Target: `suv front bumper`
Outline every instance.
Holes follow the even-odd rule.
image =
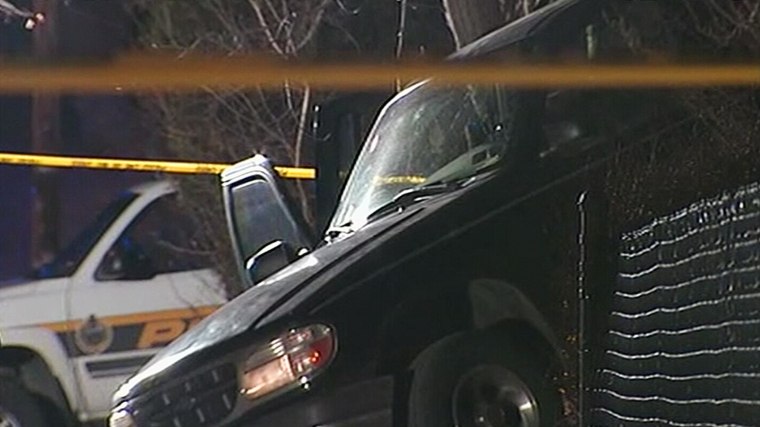
[[[393,423],[394,378],[389,376],[373,379],[353,384],[334,390],[321,390],[299,396],[271,411],[245,416],[234,425],[238,427],[391,427]]]

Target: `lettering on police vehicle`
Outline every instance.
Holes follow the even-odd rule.
[[[192,309],[170,310],[99,318],[91,314],[85,321],[80,320],[41,325],[54,331],[66,350],[67,354],[70,358],[93,355],[106,354],[138,350],[145,350],[164,347],[216,309],[215,305]]]

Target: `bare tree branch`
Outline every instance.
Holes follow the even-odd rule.
[[[298,126],[298,132],[296,137],[295,148],[294,165],[298,167],[301,165],[301,155],[303,140],[311,102],[311,88],[306,85],[304,92]]]
[[[0,11],[7,16],[10,17],[31,18],[35,15],[32,12],[18,7],[11,3],[7,0],[0,0]]]
[[[35,13],[25,9],[20,8],[16,6],[8,0],[0,0],[0,14],[5,15],[5,19],[16,18],[26,19],[24,25],[26,29],[31,30],[35,28],[39,24],[44,23],[46,17],[41,13]]]
[[[500,9],[498,0],[481,0],[477,2],[477,7],[473,7],[472,1],[466,0],[442,0],[448,25],[452,32],[457,47],[461,47],[471,42],[504,23],[505,21]]]
[[[399,20],[396,38],[396,50],[395,54],[397,59],[401,57],[404,45],[404,36],[406,29],[407,14],[408,2],[407,0],[400,0],[399,5]]]
[[[282,56],[286,56],[285,51],[280,47],[275,38],[266,19],[263,14],[259,5],[258,1],[254,0],[248,0],[248,2],[251,6],[256,14],[258,20],[266,36],[270,46],[278,55]]]

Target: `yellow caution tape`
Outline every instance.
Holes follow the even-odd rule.
[[[385,176],[383,177],[379,176],[375,177],[374,182],[375,186],[376,185],[409,184],[422,184],[426,182],[426,177],[422,176],[415,176],[411,175],[409,176]]]
[[[312,168],[286,167],[274,166],[275,169],[281,177],[289,179],[302,179],[311,180],[316,179],[316,169]]]
[[[421,62],[413,63],[313,63],[274,61],[251,55],[229,57],[190,55],[180,58],[166,54],[127,54],[116,57],[113,61],[73,64],[59,64],[7,61],[0,62],[0,92],[19,93],[42,92],[113,92],[196,91],[211,87],[232,89],[259,88],[280,88],[285,82],[307,84],[317,89],[362,90],[374,88],[391,88],[398,81],[412,81],[434,77],[440,83],[460,85],[477,84],[501,84],[516,88],[619,87],[633,88],[650,87],[694,87],[760,85],[760,66],[756,64],[685,64],[663,63],[632,64],[548,63]]]
[[[39,155],[10,153],[0,153],[0,164],[28,165],[42,167],[77,168],[100,169],[131,171],[157,172],[187,174],[219,174],[222,170],[231,165],[220,163],[202,163],[171,161],[162,161],[127,159],[71,157],[67,156]],[[286,167],[276,166],[275,170],[284,178],[293,179],[316,179],[316,170],[312,168]]]

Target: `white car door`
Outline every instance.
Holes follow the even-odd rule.
[[[152,200],[138,200],[127,213],[132,219],[122,224],[115,224],[93,253],[93,260],[76,274],[68,296],[71,331],[68,335],[68,348],[80,386],[84,415],[88,418],[103,416],[110,408],[110,400],[115,389],[161,348],[170,342],[225,301],[220,283],[208,264],[207,258],[198,253],[193,234],[198,231],[179,208],[171,193]]]

